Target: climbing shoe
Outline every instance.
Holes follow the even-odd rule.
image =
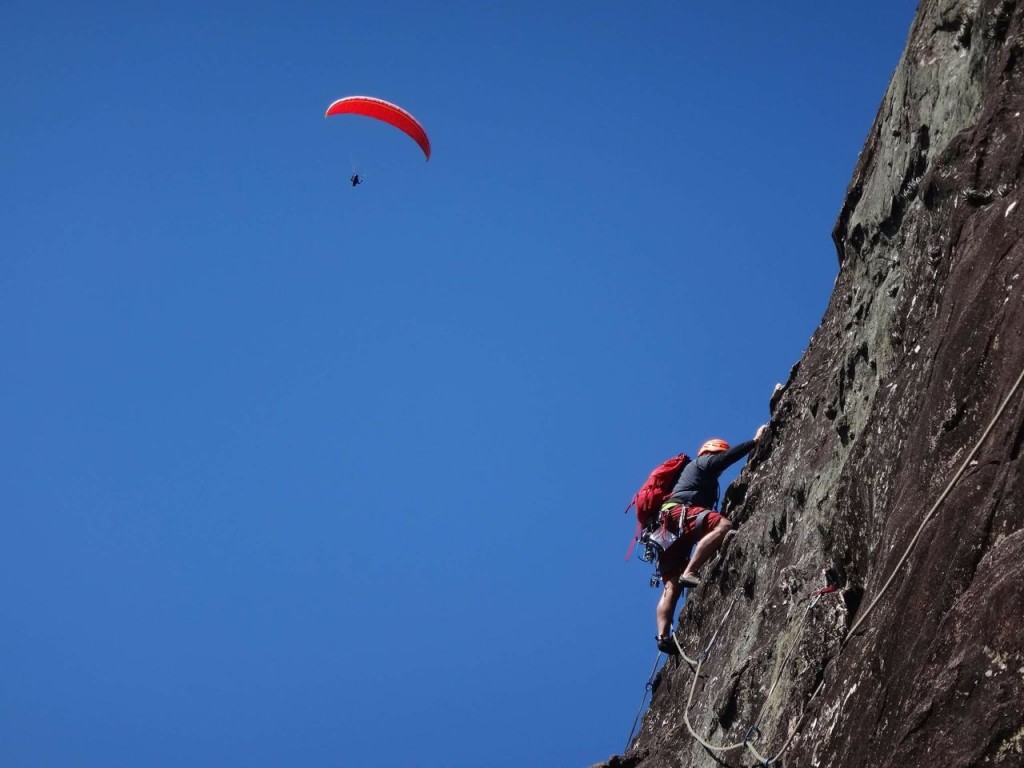
[[[693,589],[700,585],[700,579],[696,577],[684,576],[680,576],[678,583],[685,588],[689,589]]]
[[[669,655],[678,655],[678,648],[672,636],[671,635],[663,637],[656,636],[657,646],[660,651]]]

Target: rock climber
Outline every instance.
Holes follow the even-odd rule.
[[[700,584],[698,571],[719,549],[732,526],[730,521],[714,509],[719,497],[719,478],[724,471],[750,453],[766,432],[768,425],[761,425],[752,439],[732,447],[720,438],[710,439],[702,445],[696,458],[684,467],[668,500],[660,509],[667,528],[679,537],[659,556],[659,566],[663,583],[663,592],[656,609],[658,649],[674,655],[678,650],[671,633],[672,620],[683,589],[693,589]]]

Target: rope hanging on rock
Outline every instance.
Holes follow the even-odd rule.
[[[773,759],[761,756],[751,742],[759,740],[762,734],[757,726],[774,694],[783,673],[799,642],[794,642],[782,664],[780,664],[775,678],[758,715],[748,728],[742,741],[731,744],[719,745],[712,744],[698,734],[690,723],[688,714],[693,701],[696,686],[702,664],[710,655],[710,651],[730,614],[736,602],[735,596],[707,647],[699,656],[686,707],[684,709],[684,722],[690,735],[709,751],[721,753],[731,751],[745,746],[763,765],[770,765]],[[823,594],[828,593],[823,589],[814,593],[811,601],[804,612],[796,632],[798,637],[808,616]],[[681,655],[685,657],[677,637],[673,635],[674,640]],[[757,739],[753,738],[756,733]]]
[[[653,683],[658,670],[658,665],[663,655],[660,651],[656,657],[652,671],[646,684],[641,703],[635,718],[628,738],[626,744],[626,751],[629,747],[632,742],[637,726],[643,712],[648,694],[653,692]]]
[[[917,542],[925,526],[934,516],[937,510],[967,469],[1024,381],[1024,367],[1018,377],[980,437],[958,470],[923,519],[905,551],[876,596],[865,610],[852,625],[835,656],[828,663],[830,664],[838,659],[858,629],[888,589],[897,573],[906,561]],[[826,681],[823,673],[820,683],[807,701],[796,725],[773,760],[777,761],[789,747],[795,735],[801,728],[807,713],[807,708],[814,700],[823,688]]]

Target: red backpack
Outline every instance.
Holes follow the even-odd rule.
[[[635,535],[626,556],[627,561],[632,555],[633,550],[644,529],[656,521],[661,507],[669,497],[685,466],[691,461],[685,452],[664,461],[653,470],[625,510],[625,513],[635,506],[638,523]]]

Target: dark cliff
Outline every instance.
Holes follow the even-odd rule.
[[[827,312],[784,389],[772,398],[770,433],[726,495],[725,509],[737,527],[678,619],[678,641],[695,664],[671,658],[655,681],[651,705],[631,749],[606,765],[639,768],[763,764],[766,757],[788,766],[1024,766],[1024,482],[1022,478],[1024,334],[1024,189],[1024,0],[922,0],[902,56],[858,162],[833,234],[841,268]],[[815,598],[826,568],[840,580],[841,590]]]

